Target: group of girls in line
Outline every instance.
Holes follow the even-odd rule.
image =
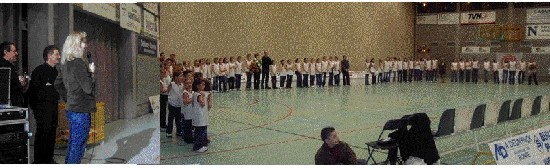
[[[459,83],[470,82],[477,83],[479,76],[479,69],[482,68],[483,72],[483,81],[488,84],[489,80],[489,76],[492,75],[493,82],[497,84],[501,83],[515,85],[517,80],[518,84],[524,84],[526,73],[528,77],[528,83],[530,86],[533,80],[535,85],[538,85],[537,74],[537,63],[531,59],[528,63],[524,60],[516,61],[515,59],[507,60],[503,59],[503,60],[499,62],[495,59],[491,62],[487,59],[480,63],[475,59],[455,59],[451,64],[451,82],[461,82]]]
[[[377,64],[373,58],[369,60],[367,57],[365,64],[365,85],[385,83],[400,82],[400,83],[405,82],[421,81],[423,80],[430,82],[435,82],[439,71],[440,77],[442,72],[444,75],[444,68],[440,67],[445,65],[443,64],[439,64],[437,59],[433,59],[428,58],[424,59],[413,59],[403,58],[403,59],[395,57],[393,58],[389,57],[385,60],[379,59]]]
[[[289,59],[285,60],[273,61],[269,67],[269,71],[271,83],[271,87],[266,87],[275,89],[282,88],[292,88],[292,83],[296,81],[296,86],[300,88],[305,87],[322,87],[327,86],[327,76],[328,78],[328,86],[340,86],[340,62],[336,56],[330,57],[325,57],[319,58],[305,58],[301,59],[297,58],[293,60]],[[171,69],[179,69],[175,71],[190,71],[202,74],[202,77],[213,81],[212,88],[214,92],[226,92],[229,90],[234,90],[239,91],[242,87],[241,83],[243,75],[247,76],[246,89],[251,89],[251,83],[259,81],[260,76],[253,75],[262,69],[258,58],[252,58],[250,53],[244,61],[241,56],[235,57],[213,58],[211,62],[210,58],[199,59],[195,60],[192,65],[184,60],[181,65]],[[294,76],[297,79],[294,81]]]
[[[209,80],[202,78],[202,74],[186,70],[181,72],[179,71],[174,72],[173,78],[165,69],[161,69],[161,79],[160,83],[161,93],[168,94],[168,121],[166,129],[166,137],[172,137],[173,125],[174,121],[176,124],[176,135],[181,136],[182,144],[194,144],[193,151],[201,153],[206,151],[209,141],[207,137],[208,113],[212,107],[212,98],[211,85]]]

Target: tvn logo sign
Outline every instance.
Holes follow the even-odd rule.
[[[477,20],[485,18],[487,18],[487,14],[485,13],[469,13],[468,15],[468,19],[473,20]]]
[[[494,24],[496,20],[496,13],[494,12],[470,12],[468,13],[461,13],[461,24]]]

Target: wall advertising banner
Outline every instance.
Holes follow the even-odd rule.
[[[477,54],[490,53],[490,47],[484,47],[474,46],[470,46],[468,47],[462,47],[462,53],[465,54]]]
[[[120,6],[120,26],[123,28],[139,33],[141,33],[142,23],[141,25],[142,19],[141,12],[141,8],[135,4],[121,3]]]
[[[459,24],[460,22],[460,14],[458,13],[448,13],[444,14],[439,14],[438,17],[438,24]]]
[[[158,38],[158,19],[152,14],[146,11],[144,11],[144,15],[143,26],[143,32],[152,36],[156,38],[157,36]]]
[[[532,52],[530,53],[535,54],[550,54],[550,47],[530,47],[532,48]]]
[[[496,20],[496,12],[492,11],[494,12],[475,12],[461,13],[460,23],[463,24],[494,24]]]
[[[522,59],[523,53],[496,53],[496,60],[499,61],[510,61],[514,60],[517,61]]]
[[[488,144],[494,159],[498,165],[550,165],[550,126],[545,127],[512,137],[505,139],[489,143]]]
[[[153,14],[157,16],[160,14],[158,14],[159,8],[158,3],[154,2],[146,2],[142,3],[144,8]]]
[[[416,24],[437,24],[438,20],[438,15],[426,15],[422,16],[417,16]]]
[[[527,9],[526,12],[526,22],[529,23],[550,23],[550,8],[537,8],[535,9]]]
[[[139,36],[138,39],[138,54],[142,54],[152,56],[157,56],[157,44],[156,40],[150,40],[146,38]]]
[[[116,9],[116,4],[114,3],[83,3],[82,6],[83,10],[93,13],[108,19],[112,21],[118,21],[118,19],[116,15],[117,10]]]
[[[525,39],[550,39],[550,24],[543,24],[539,25],[526,25],[525,32]]]

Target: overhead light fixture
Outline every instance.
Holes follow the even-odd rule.
[[[426,1],[425,3],[424,1],[422,4],[423,7],[426,7],[427,5]]]

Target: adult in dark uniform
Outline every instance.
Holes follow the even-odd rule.
[[[0,49],[2,52],[2,57],[0,60],[0,67],[10,68],[11,70],[10,89],[10,97],[11,105],[14,106],[22,107],[23,105],[24,100],[23,95],[24,89],[26,88],[27,84],[26,80],[24,80],[20,81],[17,73],[17,69],[14,64],[17,60],[18,54],[17,49],[14,43],[10,42],[4,42],[0,44]]]
[[[29,91],[30,97],[30,106],[33,111],[34,116],[36,120],[37,128],[34,150],[34,164],[41,164],[56,163],[53,159],[56,132],[58,120],[58,100],[60,99],[59,94],[54,86],[55,80],[58,74],[56,66],[59,62],[60,57],[59,50],[56,46],[50,45],[45,48],[43,52],[43,58],[45,63],[35,68],[32,72]]]
[[[269,57],[269,53],[266,51],[264,51],[264,56],[262,57],[261,64],[261,73],[262,75],[261,84],[260,84],[262,89],[270,89],[270,87],[268,85],[268,81],[270,77],[269,74],[269,67],[272,63],[272,59]]]
[[[343,74],[343,85],[348,85],[349,87],[350,83],[350,76],[349,72],[350,64],[348,60],[347,61],[347,56],[345,55],[344,54],[343,59],[341,62],[341,70]]]

